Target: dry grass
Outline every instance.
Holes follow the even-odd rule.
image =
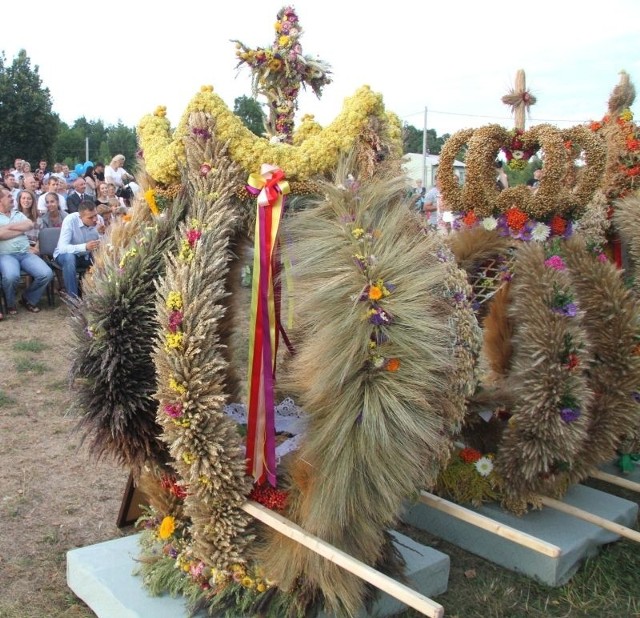
[[[0,360],[0,519],[3,528],[0,537],[0,618],[89,618],[94,615],[66,586],[66,551],[118,537],[132,530],[119,530],[115,525],[128,473],[109,462],[91,461],[73,430],[76,422],[72,406],[72,395],[67,388],[67,343],[70,333],[66,320],[66,309],[59,305],[54,309],[45,308],[40,314],[21,313],[0,323],[2,342]],[[618,541],[587,562],[569,584],[554,589],[505,570],[423,532],[404,527],[403,532],[451,556],[451,572],[448,592],[437,598],[450,618],[519,618],[523,617],[616,618],[640,618],[640,552],[636,543]],[[640,496],[594,483],[596,487],[638,502]],[[43,365],[43,373],[29,372],[29,363]],[[413,610],[402,613],[403,618],[418,616]]]
[[[53,309],[45,308],[38,314],[23,312],[0,323],[2,350],[0,357],[0,516],[3,525],[0,540],[0,618],[34,618],[71,616],[86,617],[94,615],[73,594],[66,585],[66,552],[70,549],[114,538],[123,534],[115,524],[127,476],[125,472],[107,462],[97,463],[89,459],[74,433],[75,419],[70,405],[72,396],[66,387],[69,364],[66,357],[70,332],[66,322],[66,309],[59,304]]]

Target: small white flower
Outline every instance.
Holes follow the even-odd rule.
[[[524,156],[524,152],[519,150],[515,150],[511,152],[514,159],[519,160],[523,158]]]
[[[485,230],[491,231],[496,229],[498,224],[498,222],[496,218],[492,216],[491,216],[484,218],[482,221],[482,226],[483,226]]]
[[[532,239],[536,241],[541,242],[545,241],[549,236],[551,231],[549,226],[539,221],[534,227],[531,233]]]
[[[491,460],[487,457],[482,457],[474,463],[477,471],[481,476],[486,477],[493,471],[493,464]]]

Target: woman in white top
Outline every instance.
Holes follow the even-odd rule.
[[[119,154],[114,156],[109,165],[105,167],[105,182],[114,184],[117,189],[122,187],[134,178],[133,176],[126,171],[123,166],[125,161],[124,155]]]

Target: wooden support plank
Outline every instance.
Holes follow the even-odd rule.
[[[500,537],[504,538],[542,554],[554,558],[560,557],[561,548],[531,535],[504,524],[498,522],[488,517],[437,496],[425,491],[421,491],[420,501],[431,507],[477,527],[495,534]]]
[[[540,496],[543,505],[573,516],[613,532],[621,536],[640,543],[640,532],[637,531],[584,510],[567,504],[558,500],[548,497]]]
[[[640,483],[598,470],[591,474],[592,477],[618,486],[626,489],[640,493]]]
[[[329,560],[425,615],[434,618],[442,618],[444,614],[444,607],[423,595],[387,576],[319,538],[308,533],[299,526],[260,504],[253,501],[247,501],[242,507],[245,512],[276,530]]]

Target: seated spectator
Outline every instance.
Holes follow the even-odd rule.
[[[96,196],[95,201],[97,206],[104,205],[108,205],[109,201],[108,191],[108,187],[106,182],[98,182]]]
[[[102,217],[105,227],[109,227],[112,221],[112,210],[108,205],[104,204],[99,204],[97,207],[98,214]]]
[[[63,220],[68,214],[60,209],[59,195],[54,192],[45,193],[45,203],[47,211],[39,216],[38,223],[40,228],[61,228]]]
[[[86,200],[79,205],[78,212],[67,215],[62,224],[60,238],[54,253],[54,260],[61,266],[66,293],[73,297],[78,297],[78,283],[77,276],[78,270],[85,270],[90,267],[93,262],[92,252],[98,249],[100,243],[97,225],[99,216],[94,202]]]
[[[73,182],[73,190],[67,195],[67,213],[77,212],[79,205],[85,200],[86,181],[82,178],[76,178]],[[88,196],[87,195],[86,199],[94,199]]]
[[[12,206],[12,200],[10,192],[3,188],[0,192],[0,272],[9,315],[16,315],[16,293],[21,275],[21,270],[29,274],[32,280],[19,301],[28,311],[35,313],[41,311],[37,306],[42,295],[53,277],[53,273],[48,265],[37,255],[31,252],[29,241],[26,233],[33,228],[34,223],[20,212],[11,212]]]
[[[66,198],[58,193],[58,189],[59,181],[58,177],[52,174],[49,178],[46,189],[38,199],[38,210],[41,215],[48,211],[45,202],[45,195],[50,192],[55,193],[58,195],[60,210],[66,212]]]
[[[33,222],[33,228],[25,233],[29,240],[30,248],[31,252],[38,254],[38,239],[39,231],[37,203],[37,198],[33,192],[25,189],[20,192],[17,199],[18,203],[18,212],[20,212]]]

